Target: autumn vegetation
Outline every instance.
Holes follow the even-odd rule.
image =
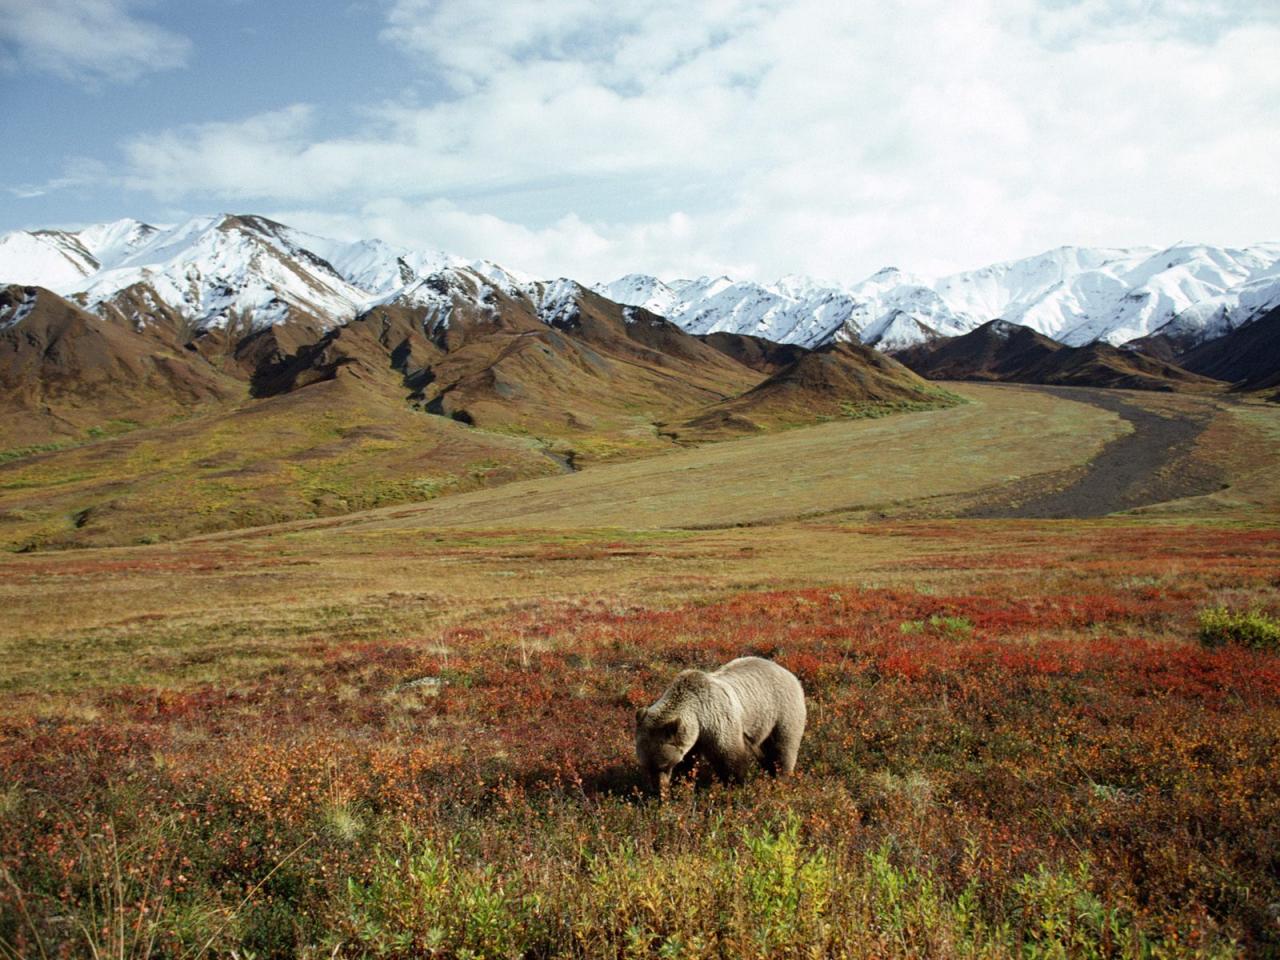
[[[1085,522],[886,518],[857,513],[716,529],[479,529],[428,525],[448,504],[152,546],[0,558],[0,955],[11,957],[1253,957],[1280,951],[1280,651],[1265,640],[1280,615],[1280,541],[1274,484],[1242,458],[1229,491],[1162,511]],[[692,777],[664,805],[643,794],[631,754],[632,717],[683,667],[711,667],[744,653],[773,657],[802,678],[811,717],[796,778],[727,787]]]

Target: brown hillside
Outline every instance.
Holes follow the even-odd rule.
[[[426,309],[404,306],[381,307],[302,346],[294,354],[273,357],[259,364],[252,378],[251,387],[254,396],[263,397],[289,392],[312,383],[334,379],[340,371],[396,394],[401,398],[419,396],[422,388],[431,377],[430,367],[446,354],[424,332]]]
[[[808,353],[808,349],[796,344],[783,344],[750,335],[725,332],[716,332],[697,336],[700,340],[744,365],[767,375],[778,373]]]
[[[940,339],[900,351],[894,355],[914,371],[931,379],[996,381],[1166,391],[1203,391],[1217,389],[1215,382],[1170,363],[1137,351],[1117,348],[1101,342],[1075,348],[1063,345],[1027,327],[995,319],[962,336]]]
[[[1260,390],[1280,386],[1280,307],[1222,337],[1206,342],[1184,353],[1178,358],[1178,362],[1187,369],[1202,375],[1231,382],[1240,390]]]
[[[428,409],[477,425],[563,438],[583,457],[623,455],[661,445],[652,428],[655,421],[738,394],[760,381],[759,374],[717,351],[664,320],[639,309],[623,307],[579,287],[573,306],[549,325],[534,318],[530,329],[471,339],[433,364],[422,393]],[[533,310],[513,302],[511,310]]]
[[[836,343],[810,352],[750,390],[738,396],[713,405],[686,420],[664,425],[664,432],[681,441],[702,441],[778,427],[798,425],[839,416],[854,417],[949,404],[955,399],[932,386],[896,360],[869,347],[854,343]]]
[[[654,368],[679,371],[695,386],[717,393],[734,393],[741,389],[744,377],[743,364],[664,319],[639,307],[623,306],[575,284],[574,308],[564,315],[551,318],[551,325],[618,359]],[[755,382],[760,379],[746,374],[746,381]]]
[[[483,428],[531,434],[553,440],[565,451],[588,460],[666,446],[653,429],[654,421],[739,394],[760,381],[761,375],[650,313],[616,304],[574,284],[548,324],[539,318],[536,305],[526,297],[479,284],[479,279],[460,271],[423,280],[427,287],[387,303],[285,355],[270,352],[251,378],[254,396],[274,396],[338,377],[355,378],[389,396],[409,401],[431,412]]]
[[[1088,386],[1173,392],[1209,392],[1223,388],[1220,382],[1192,373],[1179,366],[1158,360],[1135,351],[1125,350],[1103,343],[1096,342],[1077,348],[1064,348],[1030,371],[1028,382],[1058,385]]]
[[[994,319],[963,336],[936,339],[895,352],[894,357],[920,375],[935,380],[972,380],[1015,381],[1023,379],[1056,353],[1066,348],[1061,344],[1028,327]]]
[[[243,387],[154,330],[143,334],[89,313],[48,290],[37,287],[8,286],[0,289],[0,405],[5,413],[0,438],[5,447],[48,442],[56,438],[81,438],[89,429],[101,429],[110,421],[157,422],[202,406],[227,402],[242,394]]]

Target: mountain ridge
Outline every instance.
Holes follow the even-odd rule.
[[[695,336],[723,331],[812,348],[836,341],[857,341],[891,352],[939,337],[963,335],[991,319],[1008,319],[1075,347],[1098,339],[1114,345],[1160,334],[1189,347],[1235,330],[1280,304],[1280,243],[1225,248],[1182,241],[1171,246],[1118,248],[1069,246],[940,277],[922,277],[889,266],[858,282],[830,282],[793,274],[768,284],[722,276],[666,281],[640,273],[590,287],[610,300],[661,315]],[[0,281],[44,286],[102,314],[138,324],[159,313],[192,332],[211,333],[229,326],[249,332],[286,323],[307,323],[318,335],[382,302],[402,297],[431,277],[466,275],[511,296],[527,296],[541,305],[561,281],[543,281],[484,260],[469,260],[440,251],[403,249],[375,239],[344,241],[320,237],[254,214],[218,214],[161,229],[130,218],[73,231],[17,231],[0,236]]]
[[[1162,358],[1096,341],[1079,346],[1064,345],[1028,327],[1003,320],[990,321],[964,335],[915,345],[896,352],[895,357],[918,374],[934,380],[969,380],[1186,392],[1202,392],[1226,389],[1219,380],[1201,375]]]
[[[1099,248],[1064,246],[1037,255],[930,279],[888,267],[855,284],[835,284],[786,278],[771,284],[707,277],[666,283],[636,273],[596,287],[615,300],[665,306],[672,320],[696,333],[729,332],[812,346],[836,340],[856,340],[891,351],[939,337],[962,335],[995,318],[1025,325],[1072,347],[1098,340],[1117,345],[1164,330],[1199,343],[1246,324],[1280,303],[1280,244],[1264,243],[1242,248],[1222,248],[1182,242],[1169,247]]]

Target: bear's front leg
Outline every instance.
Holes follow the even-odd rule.
[[[725,782],[740,783],[744,781],[758,761],[758,752],[744,737],[731,748],[718,750],[709,757],[717,777]]]

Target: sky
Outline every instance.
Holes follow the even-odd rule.
[[[482,257],[534,275],[602,281],[635,271],[671,278],[721,273],[764,281],[795,273],[853,282],[891,264],[926,276],[1029,255],[1060,245],[1131,246],[1193,241],[1236,246],[1280,239],[1280,5],[1271,0],[904,0],[888,4],[840,0],[309,0],[0,0],[0,109],[8,135],[0,172],[0,229],[72,227],[130,216],[160,224],[218,212],[260,213],[312,232]]]

